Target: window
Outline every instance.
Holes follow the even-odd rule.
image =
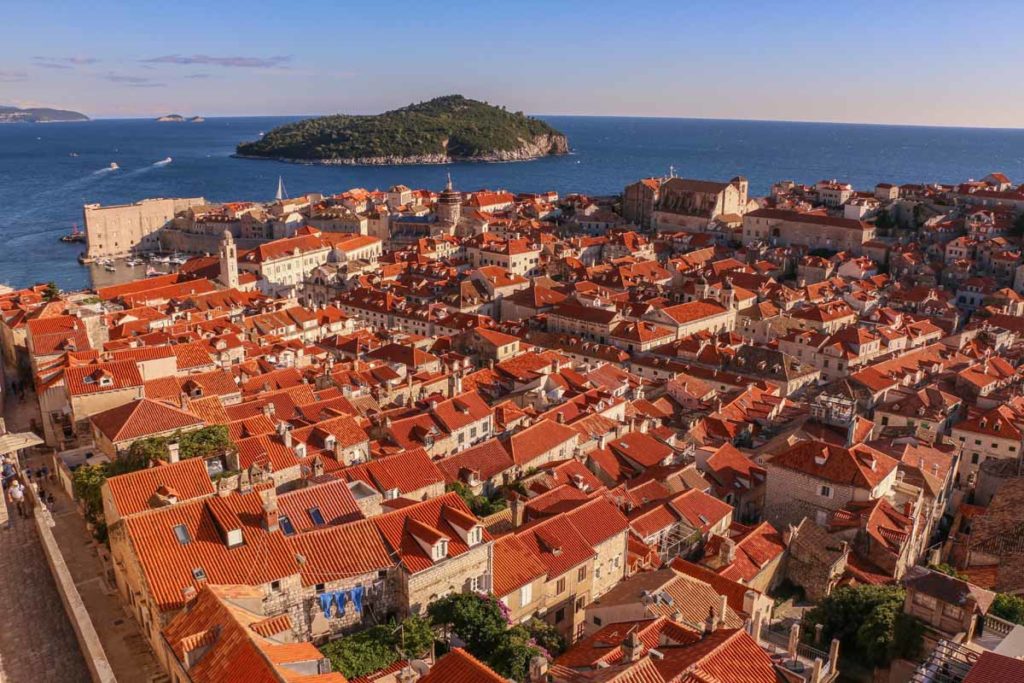
[[[295,530],[294,526],[289,518],[285,515],[281,515],[279,518],[279,526],[284,534],[289,536],[295,534]]]
[[[979,455],[977,452],[973,452],[971,456],[971,464],[978,464],[979,460]]]
[[[913,603],[927,608],[932,609],[936,606],[937,602],[935,598],[919,592],[914,592]]]
[[[520,588],[520,606],[524,607],[529,604],[532,600],[532,584],[528,583]]]
[[[279,592],[281,587],[280,585],[280,581],[275,581],[271,582],[271,590],[275,592]]]
[[[178,541],[182,545],[188,545],[192,540],[187,529],[183,524],[173,526],[173,531]]]
[[[198,567],[192,569],[192,574],[193,578],[197,581],[205,581],[207,577],[203,568]]]
[[[555,622],[560,623],[564,621],[565,617],[565,608],[560,608],[555,615]]]
[[[585,566],[578,568],[577,581],[582,581],[586,578],[587,572]]]
[[[314,506],[314,507],[309,508],[308,513],[312,521],[316,525],[322,525],[326,523],[323,517],[321,512],[318,507]]]
[[[563,576],[563,578],[558,579],[556,586],[556,594],[560,594],[565,591],[566,587],[566,580]]]
[[[831,498],[833,494],[831,487],[827,485],[821,485],[818,492],[821,497]]]
[[[583,611],[586,605],[586,598],[582,596],[577,599],[575,606],[575,610],[578,612]]]
[[[597,626],[601,626],[602,622],[601,618],[595,615],[593,618],[593,624]]]
[[[963,614],[961,608],[955,605],[949,604],[944,604],[942,612],[944,616],[959,620],[962,619]]]

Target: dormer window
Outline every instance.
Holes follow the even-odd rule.
[[[467,544],[471,547],[480,544],[482,541],[482,536],[483,530],[482,526],[478,525],[469,531],[468,535]]]
[[[332,435],[330,435],[325,438],[324,444],[326,450],[334,450],[337,442],[336,437]]]
[[[431,556],[433,561],[438,561],[446,558],[448,554],[448,541],[445,539],[441,539],[432,547]]]
[[[306,447],[305,443],[298,443],[295,447],[295,452],[297,457],[301,458],[305,458],[307,454]]]

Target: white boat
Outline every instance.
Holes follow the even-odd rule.
[[[143,263],[142,261],[137,259],[132,258],[125,261],[126,265],[130,267],[134,267]]]
[[[162,160],[155,163],[154,165],[158,165],[161,166],[169,164],[173,161],[172,157],[168,156]]]
[[[116,272],[116,269],[114,265],[110,264],[104,266],[104,270],[108,272]]]
[[[185,256],[178,253],[174,253],[169,259],[169,263],[177,265],[181,265],[185,264],[188,259]]]
[[[146,277],[153,277],[158,276],[164,274],[151,266],[147,267],[147,268],[145,273]]]
[[[163,264],[169,264],[171,259],[167,256],[155,256],[150,260],[154,263]]]
[[[109,166],[110,170],[117,170],[121,167],[115,162],[111,162]]]

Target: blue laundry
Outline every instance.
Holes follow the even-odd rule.
[[[364,591],[363,587],[359,585],[353,588],[351,592],[352,600],[354,605],[357,612],[362,613],[362,602]]]
[[[334,597],[332,593],[323,593],[319,595],[320,605],[323,611],[325,618],[331,618],[331,607],[334,601]]]

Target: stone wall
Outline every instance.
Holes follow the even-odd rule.
[[[396,609],[403,614],[422,614],[428,604],[439,597],[450,593],[467,592],[472,589],[471,580],[478,579],[477,589],[481,592],[489,592],[490,586],[489,582],[492,571],[492,542],[486,542],[454,558],[449,558],[430,568],[411,575],[403,571],[397,573],[395,579],[395,593]]]
[[[103,207],[96,203],[83,206],[83,219],[88,242],[87,256],[91,258],[126,255],[138,250],[155,250],[158,244],[155,234],[172,221],[177,212],[205,203],[204,198],[160,199],[143,200],[133,204],[109,206]]]
[[[116,679],[86,607],[77,589],[73,578],[66,564],[50,527],[49,513],[37,505],[33,509],[35,523],[44,553],[64,608],[69,618],[94,683],[116,683]],[[32,498],[31,487],[26,487],[26,490]],[[32,614],[25,617],[32,618]]]

